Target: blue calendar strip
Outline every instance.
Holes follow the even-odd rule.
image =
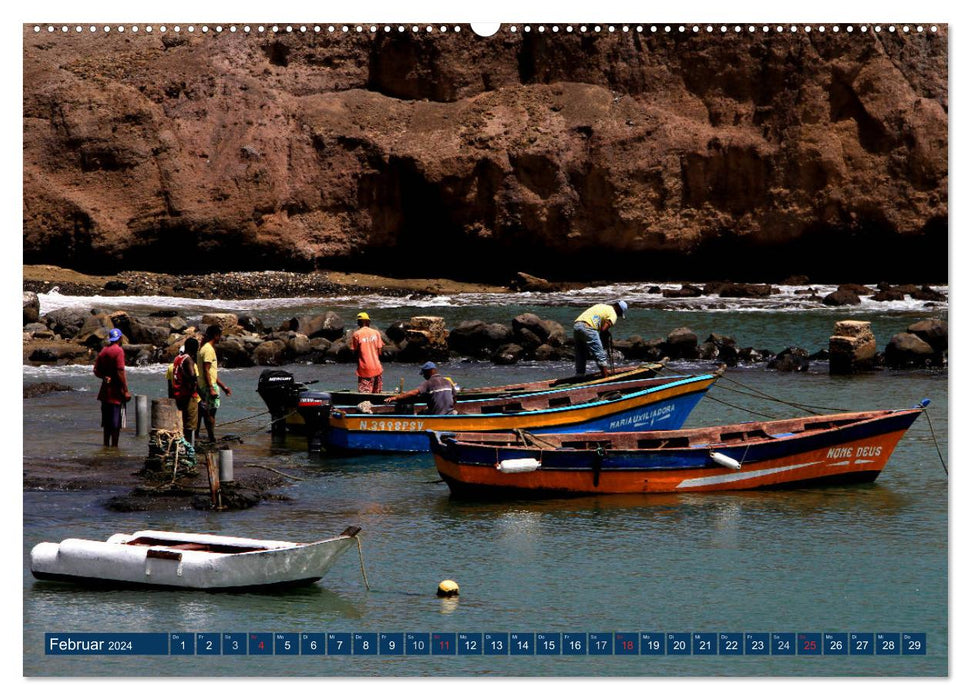
[[[457,656],[527,656],[546,655],[569,656],[763,656],[824,657],[861,655],[887,657],[927,655],[927,634],[923,632],[639,632],[633,631],[591,632],[307,632],[45,633],[45,655],[96,655],[119,656],[142,655],[203,656],[234,655],[315,656]]]

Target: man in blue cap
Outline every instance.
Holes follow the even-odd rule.
[[[618,317],[625,318],[628,305],[625,301],[620,300],[609,304],[596,304],[585,311],[575,319],[574,330],[575,356],[576,360],[575,367],[577,375],[585,375],[587,359],[591,357],[596,361],[602,376],[607,376],[611,373],[608,368],[609,361],[607,353],[604,348],[603,337],[609,337],[610,329],[617,323]]]
[[[435,363],[429,361],[421,366],[420,372],[425,380],[417,389],[386,398],[385,403],[397,401],[404,401],[416,397],[420,398],[428,404],[427,414],[434,415],[452,415],[457,413],[454,407],[456,399],[456,387],[451,380],[439,374]]]
[[[93,370],[96,377],[100,378],[102,382],[97,398],[101,403],[101,408],[104,446],[118,447],[122,420],[121,415],[122,407],[131,397],[128,388],[125,370],[124,352],[121,345],[122,332],[114,327],[108,334],[108,345],[102,349],[96,359]]]

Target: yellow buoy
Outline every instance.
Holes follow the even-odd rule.
[[[453,597],[459,595],[459,586],[454,580],[444,580],[438,585],[437,596],[440,597]]]

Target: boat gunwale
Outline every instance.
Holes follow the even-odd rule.
[[[687,375],[673,381],[611,399],[600,398],[593,401],[567,406],[529,410],[524,410],[506,413],[413,414],[350,413],[339,407],[333,408],[330,413],[330,420],[350,421],[355,419],[375,420],[423,418],[460,420],[487,418],[505,418],[521,416],[533,416],[553,414],[595,408],[607,405],[614,405],[624,401],[636,400],[652,393],[657,393],[696,383],[705,385],[694,391],[706,391],[718,378],[717,374]]]
[[[668,430],[613,432],[542,433],[538,438],[549,443],[610,441],[616,438],[632,442],[653,438],[669,442],[680,437],[717,432],[723,434],[734,428],[746,429],[740,432],[763,430],[764,435],[732,442],[715,442],[681,445],[666,445],[654,447],[616,447],[610,446],[568,447],[558,444],[553,448],[527,444],[516,431],[467,431],[425,430],[432,439],[433,451],[452,448],[479,449],[504,449],[528,452],[561,452],[575,454],[603,449],[616,453],[711,450],[769,444],[821,435],[863,425],[906,413],[920,413],[925,409],[917,407],[904,409],[883,409],[764,421],[755,421],[704,427]],[[831,425],[817,429],[783,434],[771,434],[763,427],[772,424],[789,424],[799,421],[838,420],[854,416],[860,417],[855,420],[851,418],[841,425]],[[479,437],[478,441],[459,438],[471,435]],[[516,442],[499,443],[507,438],[514,438]]]

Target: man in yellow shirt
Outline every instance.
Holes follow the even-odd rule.
[[[222,330],[217,324],[212,324],[205,331],[203,342],[197,354],[198,392],[200,399],[199,414],[206,427],[209,441],[215,442],[214,428],[215,424],[215,416],[220,404],[220,388],[229,396],[232,392],[228,386],[218,379],[217,360],[215,345],[221,340]]]
[[[609,329],[617,323],[618,317],[625,318],[628,306],[625,301],[617,301],[610,304],[597,304],[589,308],[575,319],[574,334],[576,365],[576,375],[585,375],[587,359],[592,357],[596,362],[603,377],[608,375],[608,357],[603,345],[602,334],[609,334]]]

